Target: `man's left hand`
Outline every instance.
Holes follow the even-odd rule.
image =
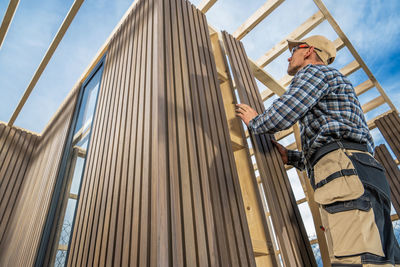
[[[241,118],[246,125],[247,126],[248,126],[250,121],[258,115],[258,114],[254,109],[249,106],[245,104],[236,104],[236,115]]]

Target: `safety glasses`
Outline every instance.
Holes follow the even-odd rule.
[[[301,48],[309,48],[310,46],[306,44],[302,44],[298,45],[292,48],[291,52],[290,50],[291,54],[292,55],[293,55],[295,51],[296,51]],[[315,50],[322,52],[322,50],[318,48],[314,47]]]

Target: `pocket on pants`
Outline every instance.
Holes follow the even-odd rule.
[[[382,248],[380,236],[378,229],[376,225],[373,210],[367,197],[362,197],[352,201],[340,202],[324,206],[321,209],[321,218],[325,228],[325,234],[329,243],[331,243],[333,255],[337,257],[353,256],[365,253],[371,253],[380,256],[385,256]]]
[[[314,178],[313,176],[314,183],[313,187],[315,188],[314,195],[315,201],[320,204],[325,205],[340,201],[345,201],[357,199],[364,194],[364,187],[359,177],[356,173],[353,163],[345,153],[345,152],[339,149],[329,153],[320,159],[314,166]]]

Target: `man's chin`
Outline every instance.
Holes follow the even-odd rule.
[[[297,71],[293,69],[288,69],[287,71],[288,75],[293,76],[297,73]]]

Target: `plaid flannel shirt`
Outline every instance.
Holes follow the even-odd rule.
[[[345,140],[360,143],[366,143],[370,152],[372,153],[374,144],[358,99],[350,81],[337,70],[331,67],[324,65],[313,65],[309,64],[299,71],[294,77],[287,91],[280,98],[276,99],[270,107],[263,113],[252,119],[249,124],[249,130],[256,134],[267,133],[272,134],[290,127],[298,121],[300,125],[301,139],[303,151],[298,151],[288,150],[288,164],[292,165],[301,170],[305,168],[306,162],[317,149],[336,140]]]

